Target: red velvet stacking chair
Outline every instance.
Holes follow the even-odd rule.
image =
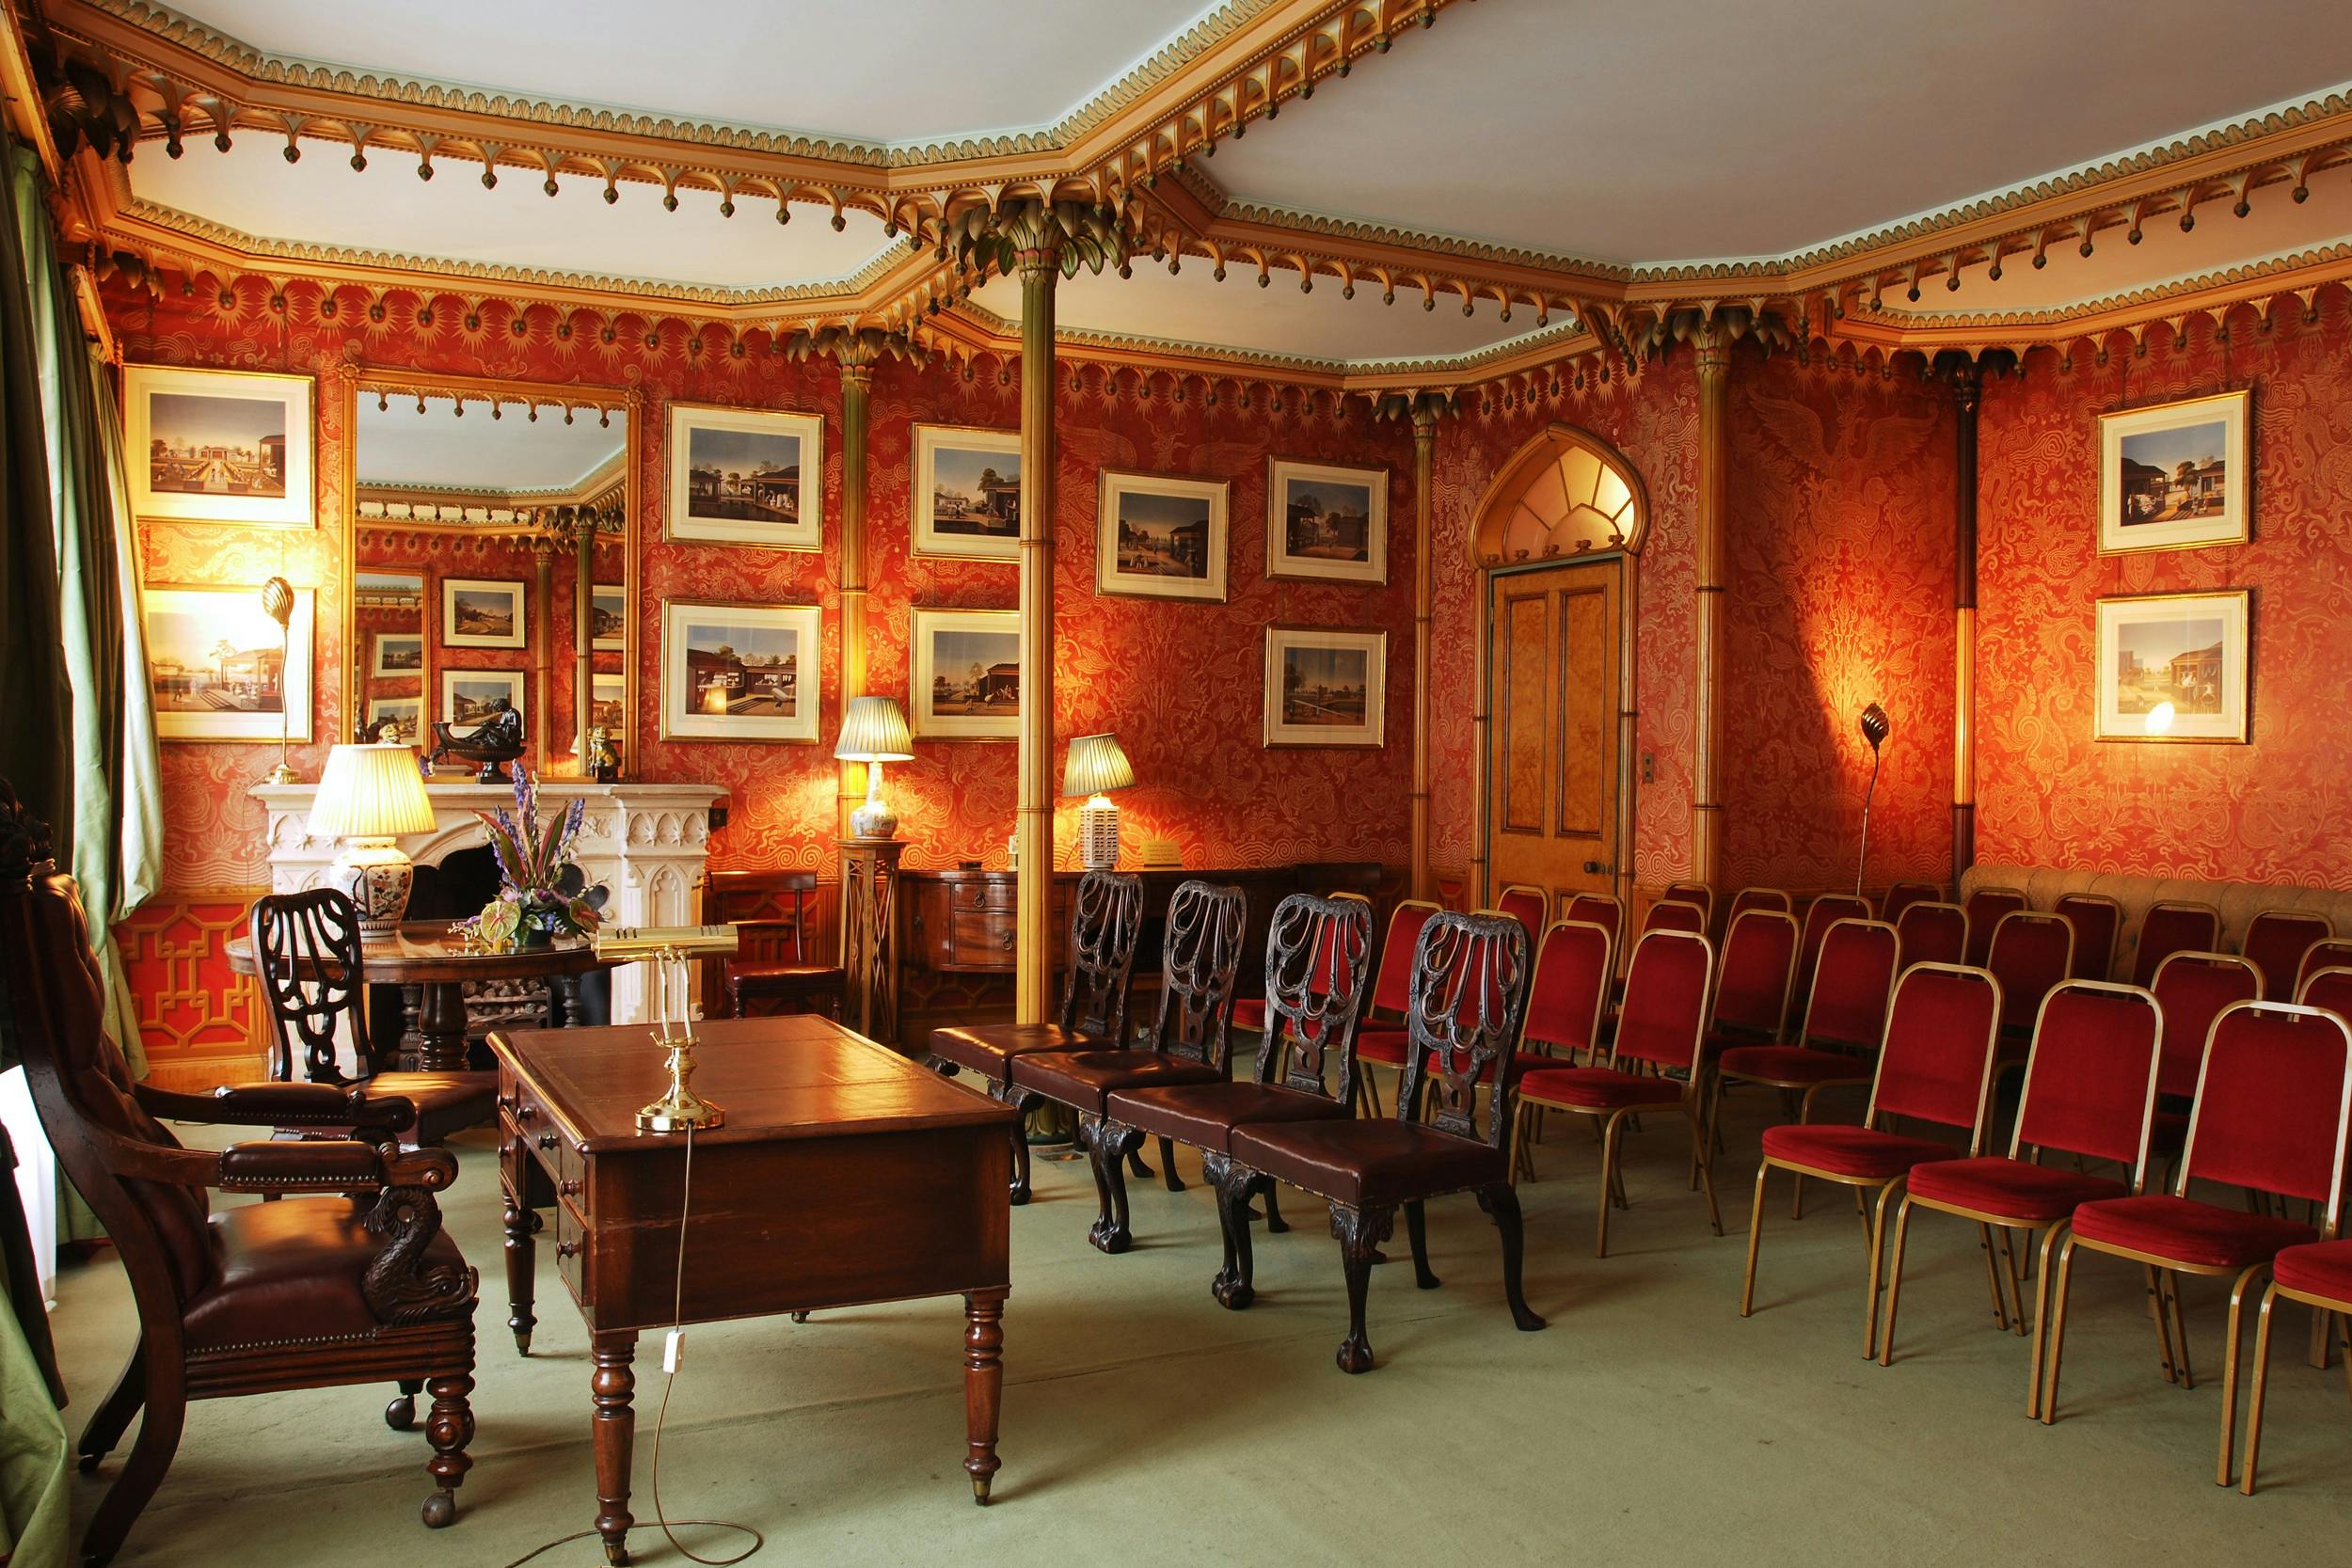
[[[1596,1256],[1606,1256],[1610,1207],[1624,1203],[1619,1160],[1624,1121],[1641,1111],[1679,1107],[1689,1122],[1698,1176],[1715,1234],[1723,1233],[1711,1181],[1711,1160],[1704,1143],[1699,1106],[1706,1078],[1704,1047],[1713,965],[1712,946],[1695,932],[1650,931],[1638,942],[1629,969],[1609,1066],[1538,1068],[1520,1076],[1515,1126],[1523,1144],[1525,1122],[1537,1107],[1599,1118],[1603,1148]],[[1750,919],[1770,919],[1760,911]]]
[[[2286,1247],[2273,1259],[2273,1280],[2265,1291],[2259,1313],[2241,1489],[2245,1496],[2253,1495],[2268,1380],[2270,1335],[2274,1306],[2281,1298],[2312,1307],[2316,1313],[2332,1314],[2344,1329],[2346,1382],[2352,1383],[2352,1241],[2335,1240]]]
[[[1963,1157],[1948,1144],[1897,1133],[1883,1125],[1897,1117],[1966,1132],[1966,1157],[1981,1153],[2001,1007],[2000,984],[1981,968],[1922,964],[1905,971],[1897,985],[1866,1117],[1862,1126],[1788,1124],[1766,1129],[1753,1205],[1740,1314],[1751,1316],[1767,1180],[1775,1167],[1878,1195],[1875,1209],[1864,1222],[1868,1246],[1864,1356],[1875,1354],[1885,1217],[1914,1169],[1928,1163]]]
[[[1902,968],[1920,962],[1962,964],[1967,952],[1970,927],[1967,912],[1957,904],[1934,901],[1915,901],[1905,908],[1895,922]]]
[[[1702,906],[1688,899],[1669,896],[1652,904],[1644,916],[1640,935],[1645,936],[1654,931],[1667,930],[1705,936],[1708,923],[1707,911]]]
[[[1511,884],[1502,888],[1496,901],[1495,910],[1518,921],[1526,933],[1531,953],[1549,922],[1549,896],[1542,888],[1527,884]]]
[[[1740,890],[1733,898],[1726,916],[1726,927],[1741,914],[1750,910],[1763,910],[1793,914],[1794,904],[1790,895],[1782,890],[1761,887],[1751,887]]]
[[[2074,934],[2072,978],[2105,981],[2109,978],[2123,918],[2122,905],[2108,895],[2087,893],[2071,893],[2060,895],[2054,903],[2054,911],[2071,925]]]
[[[2264,979],[2264,1000],[2289,1001],[2296,991],[2303,956],[2312,945],[2333,938],[2332,922],[2324,915],[2304,911],[2268,910],[2254,914],[2248,927],[2240,951],[2260,969]]]
[[[1357,1060],[1365,1067],[1381,1067],[1401,1074],[1407,1041],[1404,1020],[1408,1004],[1412,963],[1422,928],[1439,910],[1438,904],[1402,899],[1392,911],[1375,965],[1369,997],[1362,1004],[1354,1046]],[[1352,1073],[1357,1096],[1369,1115],[1381,1115],[1377,1089],[1369,1071]],[[1324,984],[1334,973],[1328,950],[1310,984]]]
[[[2014,910],[2000,917],[1990,944],[1985,965],[2001,984],[2003,1002],[2001,1027],[2004,1061],[2024,1061],[2043,996],[2070,976],[2073,964],[2074,927],[2058,915]]]
[[[2306,950],[2298,969],[2294,1000],[2300,1002],[2307,1001],[2305,994],[2313,976],[2329,970],[2352,970],[2352,939],[2332,938],[2312,944]],[[2331,1003],[2311,1003],[2341,1011]]]
[[[1709,1052],[1735,1044],[1777,1042],[1785,1032],[1801,934],[1794,917],[1782,911],[1755,909],[1734,914],[1718,956],[1708,1031]]]
[[[1705,923],[1701,928],[1701,935],[1711,929],[1716,900],[1714,890],[1706,884],[1689,881],[1677,881],[1668,884],[1661,896],[1661,900],[1689,903],[1699,909]]]
[[[1026,1053],[1119,1045],[1124,1042],[1133,963],[1141,925],[1141,881],[1137,876],[1089,870],[1081,879],[1071,904],[1068,964],[1058,1021],[1051,1024],[956,1025],[934,1028],[930,1040],[929,1064],[951,1076],[961,1071],[971,1071],[987,1093],[1026,1114],[1040,1102],[1036,1095],[1016,1089],[1011,1081],[1011,1059]],[[1024,1205],[1030,1196],[1030,1164],[1025,1125],[1016,1121],[1011,1131],[1014,1159],[1009,1201]]]
[[[1988,886],[1979,888],[1961,901],[1968,921],[1967,944],[1963,962],[1969,966],[1986,967],[1992,940],[2001,918],[2010,912],[2026,910],[2029,904],[2024,892],[2012,888]]]
[[[1147,1037],[1136,1047],[1105,1046],[1018,1053],[1009,1060],[1014,1094],[1032,1095],[1071,1108],[1078,1117],[1079,1143],[1089,1151],[1101,1209],[1088,1237],[1098,1249],[1116,1256],[1133,1244],[1122,1164],[1141,1144],[1142,1131],[1104,1123],[1108,1095],[1119,1090],[1222,1083],[1229,1075],[1230,1022],[1247,911],[1243,890],[1189,879],[1172,891],[1165,921],[1162,978],[1156,1016]],[[1173,1150],[1164,1138],[1160,1153],[1173,1185]]]
[[[1577,1063],[1600,1049],[1601,1020],[1609,995],[1613,952],[1609,932],[1596,924],[1565,920],[1549,927],[1536,951],[1522,1034],[1516,1061],[1518,1072]]]
[[[1608,934],[1613,963],[1620,951],[1624,934],[1623,910],[1617,898],[1609,894],[1580,892],[1570,897],[1559,917],[1560,921],[1587,923],[1598,926]]]
[[[2285,1248],[2334,1238],[2340,1221],[2347,1125],[2352,1123],[2352,1027],[2335,1014],[2290,1004],[2258,1001],[2233,1004],[2217,1016],[2208,1038],[2180,1174],[2173,1192],[2090,1202],[2077,1207],[2057,1267],[2056,1298],[2042,1420],[2055,1421],[2074,1255],[2082,1247],[2127,1259],[2157,1273],[2159,1330],[2169,1318],[2178,1339],[2179,1382],[2190,1382],[2189,1357],[2175,1277],[2182,1273],[2233,1279],[2227,1323],[2217,1482],[2231,1483],[2242,1318],[2247,1292]],[[2197,1180],[2313,1204],[2325,1212],[2320,1227],[2262,1209],[2203,1202],[2187,1196]]]
[[[1544,1327],[1520,1292],[1522,1224],[1502,1146],[1507,1118],[1503,1096],[1482,1095],[1482,1085],[1497,1084],[1520,1034],[1531,960],[1525,931],[1509,917],[1446,912],[1424,925],[1417,951],[1407,1016],[1411,1040],[1394,1117],[1254,1123],[1232,1130],[1230,1155],[1216,1179],[1230,1265],[1216,1288],[1219,1300],[1238,1308],[1252,1299],[1246,1198],[1272,1180],[1291,1182],[1327,1199],[1342,1254],[1351,1328],[1335,1357],[1343,1371],[1371,1370],[1375,1360],[1365,1331],[1365,1299],[1378,1243],[1391,1235],[1396,1209],[1406,1212],[1417,1285],[1425,1291],[1440,1284],[1427,1265],[1424,1206],[1431,1197],[1475,1192],[1494,1221],[1502,1244],[1504,1291],[1516,1326],[1526,1332]]]
[[[2328,1010],[2352,1021],[2352,965],[2318,969],[2306,976],[2296,1000],[2303,1005]]]
[[[2026,1333],[2023,1275],[2010,1233],[2021,1230],[2042,1236],[2026,1412],[2039,1416],[2052,1255],[2079,1203],[2137,1194],[2144,1182],[2163,1016],[2153,995],[2142,989],[2074,979],[2049,991],[2040,1011],[2009,1154],[1931,1162],[1914,1168],[1896,1221],[1879,1364],[1890,1365],[1910,1218],[1915,1206],[1974,1221],[1987,1265],[1996,1326]],[[2080,1168],[2083,1159],[2120,1166],[2120,1175],[2093,1174]],[[2001,1270],[1994,1258],[1997,1230],[2012,1304],[2004,1300]],[[2042,1164],[2045,1150],[2076,1157],[2066,1164]]]
[[[2220,947],[2222,922],[2218,909],[2211,905],[2185,901],[2165,901],[2153,904],[2143,918],[2131,977],[2134,984],[2153,988],[2154,977],[2164,959],[2176,952],[2216,953]]]
[[[1884,894],[1876,917],[1891,923],[1896,922],[1900,914],[1915,903],[1942,900],[1942,889],[1937,885],[1913,881],[1899,881],[1889,885]]]
[[[1715,1056],[1710,1086],[1709,1142],[1719,1122],[1722,1095],[1725,1083],[1750,1083],[1780,1091],[1800,1124],[1810,1122],[1814,1101],[1824,1088],[1870,1085],[1885,1028],[1889,1002],[1898,972],[1898,942],[1894,928],[1881,921],[1850,918],[1832,925],[1821,946],[1803,1022],[1794,1044],[1730,1044]],[[1792,1217],[1802,1217],[1802,1178],[1792,1200]]]
[[[1263,980],[1269,1006],[1250,1080],[1137,1085],[1109,1091],[1099,1137],[1117,1142],[1132,1132],[1183,1144],[1201,1151],[1205,1180],[1221,1194],[1232,1130],[1254,1122],[1349,1118],[1355,1100],[1355,1037],[1365,1000],[1371,953],[1371,910],[1361,902],[1299,894],[1287,896],[1277,907],[1269,925]],[[1268,1230],[1285,1231],[1270,1182],[1264,1189]],[[1230,1243],[1218,1299],[1241,1277]],[[1400,967],[1409,974],[1409,956]]]
[[[1797,985],[1800,1001],[1808,992],[1820,949],[1830,927],[1841,920],[1874,918],[1868,902],[1852,895],[1826,894],[1815,897],[1807,906],[1802,924],[1802,935],[1798,958]]]
[[[2185,1142],[2188,1125],[2187,1106],[2195,1091],[2212,1022],[2227,1006],[2260,998],[2261,976],[2251,962],[2233,955],[2183,951],[2170,954],[2154,973],[2152,990],[2162,1010],[2163,1025],[2157,1083],[2159,1100],[2153,1120],[2153,1149],[2168,1158],[2178,1154]]]

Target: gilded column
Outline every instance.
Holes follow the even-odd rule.
[[[1973,703],[1976,664],[1978,523],[1978,441],[1982,376],[1979,363],[1956,357],[1942,367],[1954,394],[1956,414],[1955,563],[1953,598],[1955,617],[1954,755],[1951,853],[1954,894],[1974,858],[1974,762]]]
[[[583,504],[572,517],[572,542],[576,556],[573,626],[574,667],[574,752],[582,777],[594,772],[594,762],[589,752],[588,735],[592,724],[594,618],[593,614],[594,554],[597,530],[596,509]]]
[[[865,528],[867,466],[869,401],[874,371],[870,357],[846,353],[840,356],[843,476],[841,512],[841,628],[840,705],[845,713],[850,699],[866,691],[867,660],[866,616],[868,588]],[[866,765],[846,762],[839,764],[836,830],[842,837],[850,834],[850,816],[864,800]]]
[[[1414,401],[1411,416],[1414,440],[1416,513],[1414,600],[1413,722],[1408,866],[1410,897],[1426,900],[1434,898],[1434,880],[1430,860],[1431,741],[1432,705],[1431,670],[1433,611],[1434,461],[1438,421],[1447,405],[1434,394],[1422,394]]]
[[[552,730],[551,620],[553,558],[560,542],[558,533],[545,525],[535,527],[528,538],[535,563],[532,622],[539,633],[532,639],[531,661],[532,719],[529,729],[538,736],[536,749],[537,766],[543,771],[549,771],[558,752]]]
[[[1060,234],[1044,212],[1034,210],[1011,228],[1017,248],[1012,260],[1022,286],[1022,395],[1020,430],[1019,645],[1021,708],[1017,766],[1016,872],[1016,1023],[1041,1023],[1051,1017],[1053,952],[1051,924],[1054,783],[1052,777],[1055,528],[1055,305],[1060,258]]]
[[[1711,888],[1720,884],[1723,856],[1721,790],[1724,543],[1727,490],[1727,443],[1726,421],[1731,335],[1722,325],[1710,322],[1692,334],[1699,385],[1699,446],[1695,540],[1694,711],[1691,877]]]

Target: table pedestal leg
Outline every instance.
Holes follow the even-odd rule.
[[[968,1451],[964,1465],[970,1476],[976,1503],[987,1505],[993,1477],[1001,1465],[996,1452],[1002,1382],[1002,1313],[1008,1291],[1001,1289],[966,1294],[965,1374]]]
[[[467,1069],[467,1015],[462,988],[455,982],[434,982],[425,986],[420,1028],[421,1036],[418,1070],[428,1072],[453,1072]]]
[[[510,1304],[509,1324],[519,1354],[529,1355],[534,1325],[534,1272],[533,1213],[517,1192],[503,1191],[504,1254]]]
[[[619,1568],[629,1562],[626,1538],[633,1522],[628,1507],[633,1441],[633,1359],[638,1336],[634,1330],[592,1332],[594,1426],[594,1449],[599,1509],[594,1527],[602,1538],[608,1562]]]

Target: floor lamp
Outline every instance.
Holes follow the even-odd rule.
[[[1857,864],[1856,897],[1862,897],[1867,859],[1869,815],[1881,761],[1881,747],[1890,733],[1891,725],[1888,716],[1878,703],[1872,701],[1861,713],[1859,722],[1861,733],[1871,748],[1873,759],[1872,772],[1867,785],[1862,821],[1861,843]]]

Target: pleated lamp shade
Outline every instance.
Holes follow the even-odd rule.
[[[912,737],[906,717],[897,701],[885,696],[863,695],[849,699],[834,753],[837,760],[872,763],[913,760]]]
[[[342,838],[346,845],[331,869],[337,884],[349,894],[360,915],[363,930],[382,931],[397,924],[405,911],[414,872],[407,854],[394,842],[398,835],[430,832],[435,826],[434,811],[421,779],[415,749],[403,744],[341,744],[332,746],[309,819],[314,836]]]
[[[1080,813],[1079,843],[1082,863],[1089,870],[1108,870],[1116,867],[1119,846],[1119,809],[1104,798],[1107,792],[1131,786],[1136,782],[1131,765],[1113,734],[1104,733],[1073,737],[1067,753],[1063,794],[1089,797]]]

